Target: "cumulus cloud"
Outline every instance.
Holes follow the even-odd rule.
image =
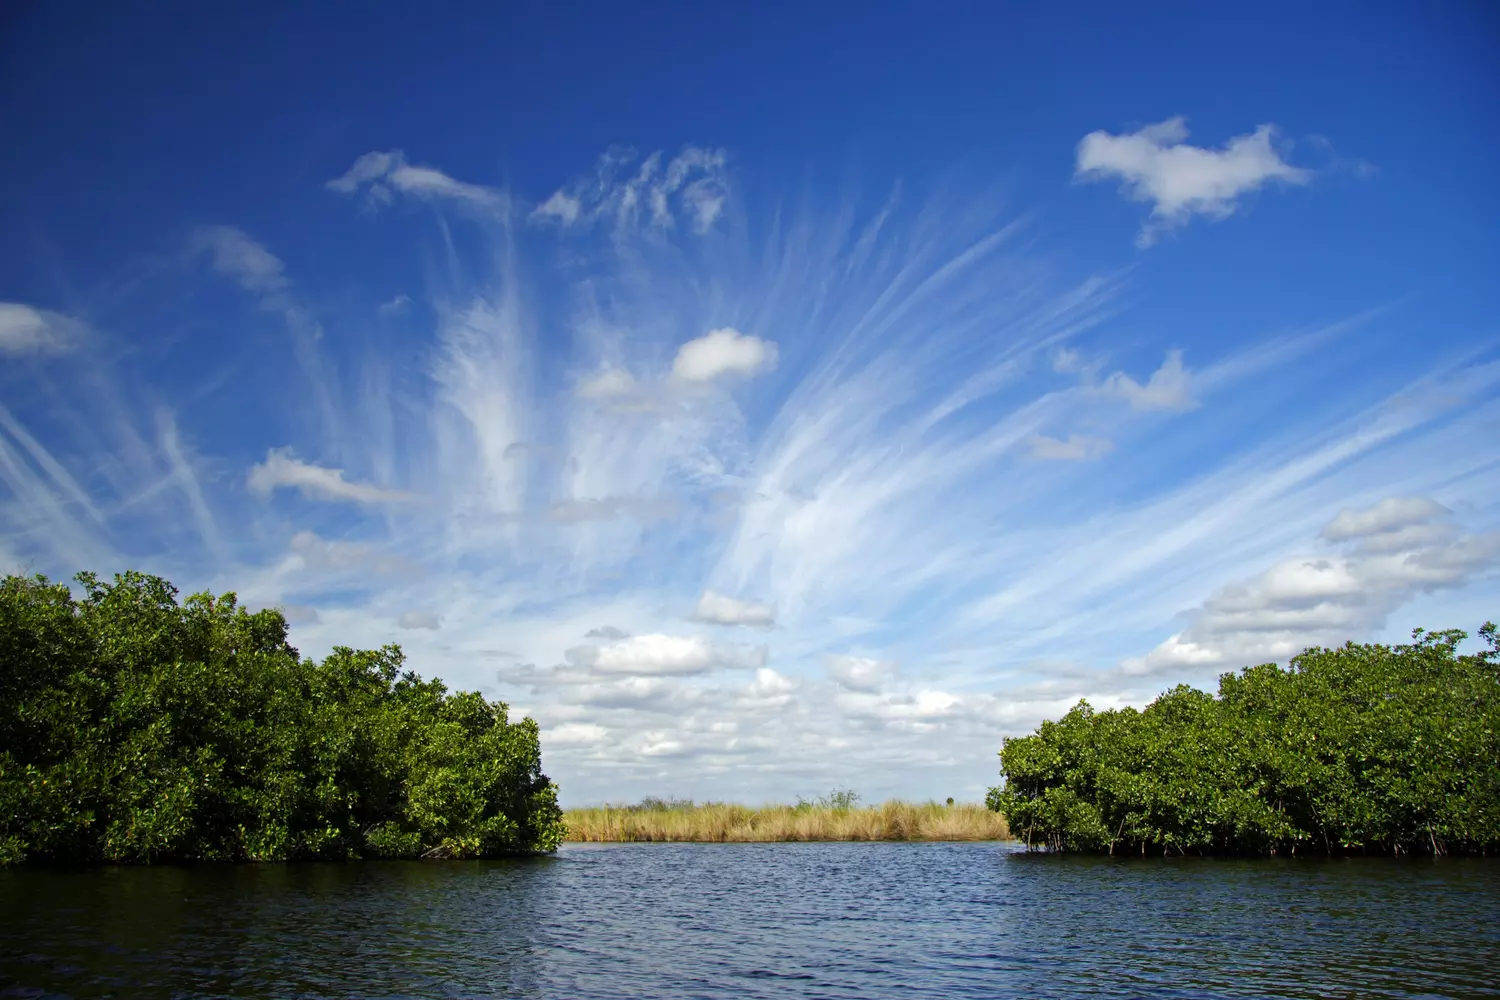
[[[1355,539],[1364,539],[1396,533],[1417,526],[1424,526],[1451,513],[1446,507],[1428,498],[1420,497],[1394,497],[1384,499],[1374,506],[1366,509],[1344,509],[1323,529],[1322,536],[1331,541],[1343,541]]]
[[[1065,440],[1043,435],[1034,435],[1028,442],[1033,457],[1046,460],[1077,461],[1097,460],[1109,452],[1114,445],[1107,439],[1085,435],[1073,434]]]
[[[767,654],[766,646],[740,647],[715,644],[701,637],[668,635],[656,633],[625,638],[602,644],[586,644],[566,650],[565,657],[570,664],[598,674],[613,674],[638,676],[684,675],[704,673],[719,668],[744,668],[764,666]]]
[[[741,625],[767,627],[774,624],[774,609],[766,604],[735,599],[707,589],[700,598],[693,617],[702,622],[725,625]]]
[[[426,611],[407,611],[400,615],[396,623],[399,628],[411,630],[417,629],[436,630],[441,627],[441,617],[434,612]]]
[[[361,155],[344,174],[325,185],[330,191],[350,196],[364,189],[373,204],[389,202],[396,193],[428,200],[446,199],[474,207],[495,210],[506,208],[506,199],[503,193],[487,187],[461,182],[434,168],[409,164],[401,150],[383,151]]]
[[[778,354],[776,344],[751,335],[745,335],[732,328],[714,329],[701,337],[683,344],[679,349],[673,362],[672,373],[676,378],[691,382],[705,382],[727,375],[752,375],[774,368]]]
[[[271,449],[265,461],[252,467],[247,478],[249,489],[261,495],[268,495],[279,487],[296,488],[306,498],[374,504],[414,500],[413,494],[387,489],[369,484],[346,481],[342,469],[333,469],[305,463],[295,458],[285,449]]]
[[[1274,125],[1261,125],[1252,133],[1232,138],[1223,149],[1216,150],[1189,145],[1185,118],[1178,116],[1119,136],[1100,130],[1083,137],[1077,148],[1075,178],[1088,181],[1119,178],[1127,198],[1152,204],[1151,218],[1138,236],[1138,246],[1150,246],[1160,232],[1185,224],[1194,214],[1220,220],[1234,213],[1242,196],[1272,182],[1301,185],[1311,178],[1310,171],[1287,164],[1273,147]]]
[[[1192,373],[1184,367],[1182,350],[1169,351],[1165,360],[1144,385],[1122,372],[1113,373],[1099,386],[1102,392],[1125,400],[1134,409],[1180,411],[1191,409],[1198,405],[1191,395]]]
[[[827,675],[841,686],[849,690],[863,692],[876,692],[896,677],[895,664],[889,661],[851,655],[829,654],[822,658]]]
[[[1370,508],[1342,510],[1324,529],[1323,538],[1345,544],[1345,551],[1283,560],[1247,582],[1224,587],[1190,615],[1190,625],[1144,656],[1124,661],[1125,672],[1141,674],[1188,667],[1237,666],[1285,659],[1312,645],[1340,645],[1344,640],[1366,635],[1383,625],[1390,613],[1418,594],[1459,587],[1500,565],[1500,532],[1469,534],[1446,522],[1447,508],[1425,497],[1388,498]]]
[[[20,355],[27,354],[57,354],[67,352],[78,345],[87,329],[82,322],[61,314],[19,303],[0,302],[0,354]]]
[[[756,703],[763,707],[778,707],[790,703],[799,686],[796,680],[767,667],[761,667],[756,670],[753,680],[741,692],[743,699]]]
[[[546,728],[542,733],[543,744],[549,747],[591,745],[597,744],[606,738],[608,731],[605,727],[595,724],[583,722],[569,722]]]

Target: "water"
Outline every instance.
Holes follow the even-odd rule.
[[[1025,856],[1008,844],[771,844],[763,845],[619,845],[565,848],[556,858],[525,861],[122,869],[0,872],[0,997],[554,997],[559,998],[740,997],[1498,997],[1500,989],[1500,860],[1132,860]]]

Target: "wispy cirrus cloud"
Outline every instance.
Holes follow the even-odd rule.
[[[610,150],[600,158],[593,176],[556,191],[531,212],[533,221],[554,223],[566,227],[606,220],[622,233],[641,223],[659,230],[674,228],[684,218],[695,233],[708,233],[723,214],[728,201],[727,153],[723,150],[689,146],[669,159],[658,151],[640,159],[636,151],[623,147]]]
[[[78,388],[63,421],[35,408],[0,412],[0,556],[45,569],[155,568],[189,588],[236,589],[247,604],[287,608],[301,650],[401,641],[416,669],[500,697],[541,721],[548,767],[572,803],[659,793],[779,798],[850,782],[868,795],[983,794],[1001,734],[1024,730],[1087,695],[1099,707],[1141,701],[1175,679],[1208,684],[1224,664],[1334,632],[1336,611],[1352,639],[1373,636],[1428,592],[1471,599],[1487,585],[1495,471],[1476,441],[1497,427],[1497,364],[1474,355],[1357,386],[1303,361],[1359,352],[1351,331],[1400,319],[1364,314],[1299,335],[1229,343],[1175,329],[1125,352],[1113,326],[1131,276],[1079,273],[1048,257],[1037,227],[979,189],[905,187],[867,202],[851,192],[778,215],[733,187],[727,156],[609,156],[593,175],[525,198],[384,152],[360,159],[331,186],[334,194],[423,199],[465,209],[373,222],[415,233],[402,322],[379,322],[372,309],[390,290],[320,295],[294,262],[239,230],[203,237],[199,256],[250,297],[245,322],[271,311],[309,334],[291,344],[325,388],[327,420],[276,403],[308,393],[274,356],[265,419],[218,427],[126,392],[123,374]],[[1294,621],[1325,590],[1328,619]],[[1206,440],[1215,420],[1256,431]]]
[[[328,190],[345,195],[354,195],[363,189],[372,204],[387,204],[397,193],[429,200],[448,200],[488,211],[504,210],[509,203],[504,193],[488,187],[458,181],[441,171],[431,167],[409,164],[402,150],[363,153],[344,174],[326,183]]]
[[[1254,132],[1232,138],[1221,150],[1189,145],[1186,118],[1179,116],[1120,135],[1102,131],[1091,132],[1079,142],[1076,152],[1075,178],[1087,181],[1119,178],[1127,198],[1152,204],[1151,216],[1136,241],[1142,248],[1150,246],[1162,232],[1182,226],[1196,214],[1217,220],[1234,214],[1243,196],[1271,183],[1304,184],[1313,176],[1311,171],[1288,164],[1274,147],[1275,126],[1262,124]]]
[[[50,310],[40,309],[22,303],[0,302],[0,353],[14,356],[27,355],[51,355],[67,353],[80,345],[87,333],[87,326],[82,321]]]

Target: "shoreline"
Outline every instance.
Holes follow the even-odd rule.
[[[872,806],[772,805],[753,807],[724,803],[592,807],[564,810],[565,843],[636,843],[659,842],[694,843],[849,842],[887,841],[964,842],[1014,840],[1003,817],[979,804],[912,803],[894,800]]]

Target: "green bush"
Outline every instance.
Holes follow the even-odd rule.
[[[1308,649],[1284,669],[1270,663],[1221,676],[1218,698],[1180,685],[1144,708],[1097,712],[1083,701],[1058,722],[1044,722],[1034,735],[1004,740],[1001,755],[1003,785],[989,790],[988,805],[1006,816],[1013,832],[1030,844],[1061,850],[1119,853],[1407,853],[1490,852],[1500,846],[1500,645],[1493,623],[1479,630],[1490,649],[1476,655],[1458,655],[1465,632],[1415,633],[1409,646],[1355,645]]]
[[[555,788],[541,771],[538,732],[533,720],[508,721],[506,706],[406,672],[398,646],[366,652],[340,647],[318,664],[288,645],[286,619],[276,610],[248,613],[229,596],[194,595],[179,605],[174,587],[159,578],[131,572],[108,584],[81,573],[82,600],[42,577],[7,576],[0,584],[0,864],[34,861],[141,863],[194,860],[267,861],[372,857],[477,857],[556,850],[563,828]]]

